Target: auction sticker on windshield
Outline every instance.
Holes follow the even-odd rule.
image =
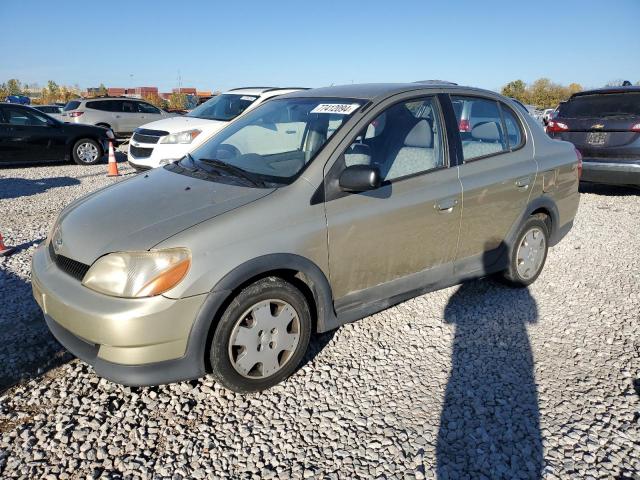
[[[357,104],[320,104],[313,109],[310,113],[320,113],[337,114],[348,115],[355,111],[361,105]]]

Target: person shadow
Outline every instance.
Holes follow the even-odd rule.
[[[539,418],[538,397],[534,374],[533,356],[527,333],[527,324],[536,323],[538,316],[537,306],[528,288],[512,289],[490,280],[466,282],[451,296],[444,312],[445,322],[455,325],[451,372],[446,389],[436,447],[437,478],[442,480],[520,478],[532,479],[541,478],[543,465],[543,452]]]

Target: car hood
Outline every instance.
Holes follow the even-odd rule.
[[[219,130],[230,123],[228,122],[184,116],[176,116],[169,118],[159,120],[142,125],[140,128],[154,130],[168,131],[170,133],[174,133],[197,128],[207,132]]]
[[[53,236],[59,241],[55,247],[57,253],[89,265],[102,255],[117,251],[148,250],[169,237],[199,223],[252,202],[271,193],[275,189],[253,188],[198,179],[159,168],[113,185],[82,198],[68,206],[59,217]]]

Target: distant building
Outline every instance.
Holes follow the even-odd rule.
[[[195,95],[197,94],[197,90],[196,88],[188,87],[182,87],[178,88],[175,88],[171,91],[174,93],[181,93]]]

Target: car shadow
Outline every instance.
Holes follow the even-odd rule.
[[[541,478],[543,465],[543,454],[537,391],[534,374],[533,356],[527,333],[527,325],[537,322],[538,314],[536,303],[527,288],[511,289],[490,280],[466,282],[451,296],[444,312],[445,322],[455,325],[451,372],[446,389],[436,448],[437,474],[438,479],[481,478]]]
[[[81,183],[78,179],[66,176],[62,177],[56,177],[37,179],[9,178],[0,178],[0,199],[4,199],[19,198],[43,193],[50,189],[78,185]]]
[[[69,361],[73,358],[55,339],[47,327],[40,309],[31,294],[31,283],[7,270],[4,264],[0,261],[0,289],[5,292],[11,292],[11,296],[6,296],[7,301],[0,310],[0,375],[0,394],[10,387],[23,380],[34,376],[41,375],[58,366]]]
[[[635,187],[633,186],[621,186],[601,184],[585,183],[580,183],[579,188],[579,193],[587,193],[606,196],[623,196],[640,195],[640,186]]]

